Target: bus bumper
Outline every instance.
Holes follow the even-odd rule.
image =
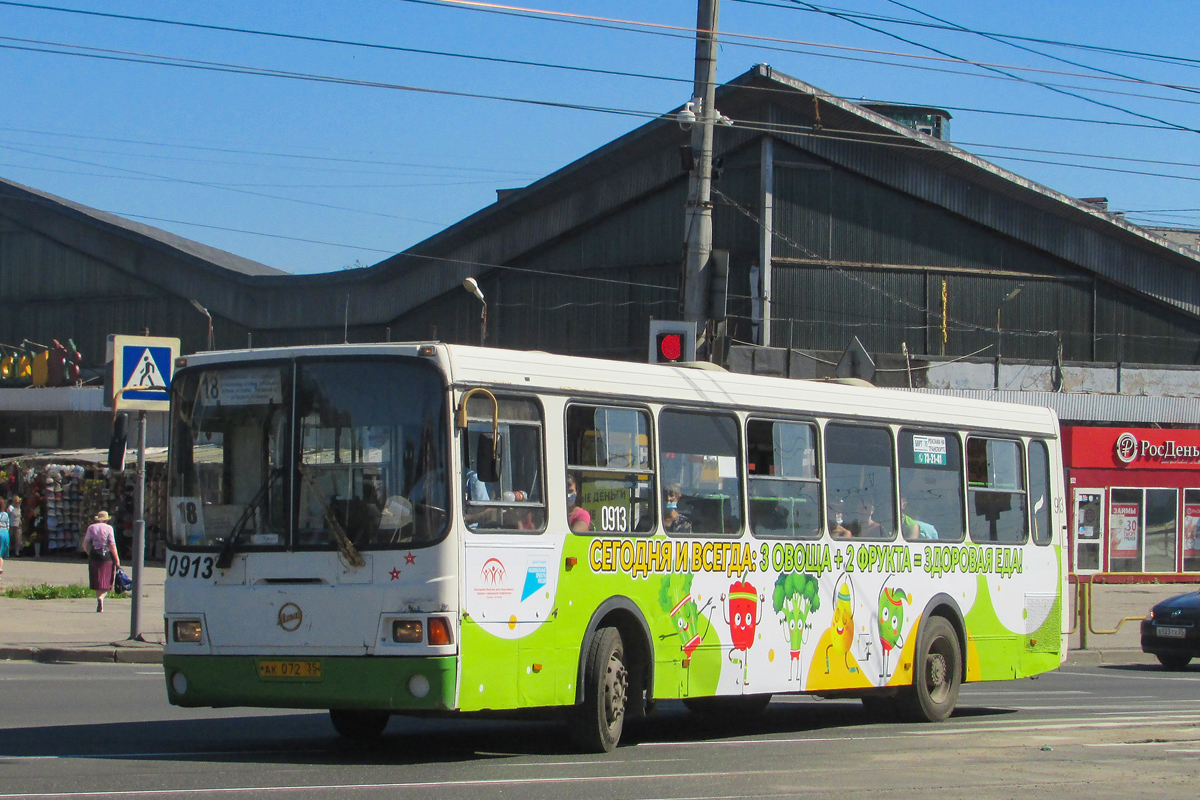
[[[168,697],[172,704],[187,707],[215,707],[238,706],[290,708],[388,710],[397,712],[447,710],[454,709],[456,678],[456,656],[402,657],[277,657],[186,655],[166,655],[163,662]],[[268,675],[262,673],[279,672],[279,665],[303,664],[308,673],[314,672],[313,663],[319,663],[319,673],[300,677]]]

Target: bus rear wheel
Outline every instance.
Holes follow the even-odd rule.
[[[607,627],[596,630],[589,643],[584,670],[584,692],[583,703],[575,709],[571,724],[573,738],[578,747],[586,752],[611,752],[616,748],[623,730],[629,686],[629,680],[622,637],[616,628]]]
[[[962,652],[956,630],[944,617],[933,616],[928,618],[921,627],[915,654],[913,684],[901,693],[897,698],[906,716],[914,721],[927,722],[941,722],[948,718],[954,709],[961,685],[962,665]]]
[[[389,721],[390,715],[387,711],[356,710],[350,709],[331,709],[329,713],[332,724],[338,734],[345,738],[358,742],[372,741],[380,737]]]

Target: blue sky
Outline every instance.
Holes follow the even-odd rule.
[[[646,77],[588,73],[108,18],[0,2],[0,71],[5,77],[0,108],[0,176],[89,205],[133,218],[293,273],[323,272],[376,263],[495,201],[495,189],[523,186],[642,124],[639,117],[374,87],[132,63],[151,55],[227,69],[246,67],[365,82],[662,113],[688,100],[695,41],[675,30],[568,24],[555,17],[488,13],[441,0],[363,0],[356,4],[308,2],[159,2],[64,0],[54,7],[276,33],[632,73]],[[1103,196],[1141,222],[1200,226],[1200,205],[1200,132],[1161,129],[1164,123],[1200,130],[1200,62],[1179,63],[1028,42],[1022,44],[1084,66],[1069,65],[973,34],[875,21],[864,23],[974,62],[1074,73],[1018,72],[1031,80],[1062,84],[1110,108],[955,63],[727,37],[719,49],[718,76],[723,82],[761,62],[841,96],[1149,125],[1141,128],[953,111],[951,140],[1015,172],[1073,196]],[[1126,2],[951,2],[945,1],[835,0],[821,9],[930,22],[919,10],[972,29],[1186,58],[1192,53],[1200,8],[1189,2],[1130,3]],[[784,0],[721,0],[721,31],[866,50],[936,55],[928,50]],[[687,28],[695,25],[695,0],[512,0],[511,6]],[[1096,69],[1117,73],[1126,79],[1098,81]],[[1108,171],[1034,162],[1044,161],[1105,167]]]

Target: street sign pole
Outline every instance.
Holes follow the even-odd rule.
[[[115,415],[122,410],[138,410],[138,432],[132,556],[132,597],[129,640],[144,641],[141,632],[141,615],[146,547],[145,502],[147,411],[168,412],[170,407],[170,385],[180,346],[179,338],[114,335],[109,337],[111,402]]]
[[[145,554],[145,529],[144,508],[145,486],[145,463],[147,424],[146,410],[138,412],[138,443],[136,469],[134,534],[132,568],[132,597],[129,640],[144,641],[140,629],[141,604],[143,593],[143,581]]]

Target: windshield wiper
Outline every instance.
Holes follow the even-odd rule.
[[[282,469],[277,468],[270,470],[266,479],[254,497],[244,510],[241,516],[227,537],[222,540],[223,544],[215,565],[218,569],[225,570],[231,568],[233,555],[233,549],[242,533],[258,507],[262,504],[275,480],[282,473]]]

